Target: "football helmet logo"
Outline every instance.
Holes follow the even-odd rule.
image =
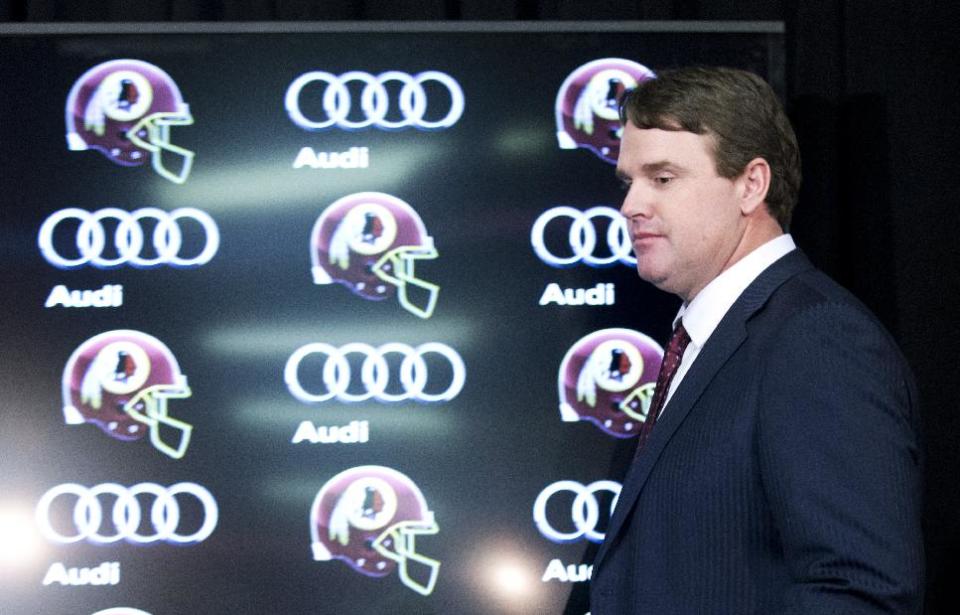
[[[410,205],[391,195],[375,192],[362,192],[343,197],[327,207],[315,223],[311,235],[312,274],[315,284],[341,283],[363,298],[373,300],[384,300],[396,293],[402,308],[422,318],[430,318],[435,308],[439,286],[416,277],[415,268],[417,260],[437,258],[438,254],[419,215]]]
[[[652,399],[664,350],[648,336],[630,329],[612,328],[594,332],[577,341],[564,356],[559,369],[558,382],[561,419],[566,422],[589,421],[610,435],[621,438],[638,435],[640,426],[645,420]]]
[[[616,164],[623,128],[619,118],[619,104],[624,94],[642,82],[656,77],[651,70],[635,62],[617,58],[606,58],[589,62],[574,70],[563,83],[558,93],[555,105],[557,136],[560,149],[586,148],[608,163]]]
[[[80,345],[69,358],[63,374],[63,411],[65,423],[69,425],[93,423],[113,438],[125,441],[139,440],[149,432],[151,444],[161,452],[175,459],[183,458],[189,443],[192,426],[168,415],[167,400],[187,398],[192,394],[174,356],[164,344],[152,336],[134,330],[114,330],[97,335]],[[168,435],[171,430],[179,434],[173,446],[161,438],[161,425]]]
[[[170,126],[192,125],[193,118],[176,84],[166,72],[154,65],[138,60],[123,59],[104,62],[90,69],[75,82],[68,96],[65,111],[68,149],[75,150],[97,149],[115,163],[125,166],[139,166],[150,160],[154,170],[164,178],[179,184],[185,182],[191,170],[194,152],[170,143]],[[164,161],[165,157],[176,160],[172,170]]]
[[[419,488],[405,475],[393,469],[381,466],[361,466],[349,469],[331,478],[320,490],[313,503],[310,516],[313,558],[318,561],[343,560],[355,570],[368,576],[381,577],[389,575],[396,567],[402,584],[423,595],[431,594],[437,581],[440,562],[416,552],[415,536],[436,534],[439,529]],[[415,579],[412,572],[423,572]]]

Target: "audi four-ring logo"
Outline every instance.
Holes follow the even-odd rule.
[[[165,264],[176,267],[196,267],[209,262],[217,252],[221,241],[218,227],[210,215],[196,208],[181,208],[168,212],[152,207],[144,208],[131,212],[111,207],[92,212],[77,208],[63,209],[49,216],[41,226],[38,237],[39,249],[48,262],[57,267],[66,269],[79,267],[88,263],[99,268],[111,268],[126,264],[142,268],[151,268]],[[54,235],[59,224],[72,219],[79,223],[76,233],[76,257],[62,255],[54,245]],[[180,220],[192,220],[202,227],[205,238],[203,250],[193,255],[180,255],[183,244],[183,232],[180,226]],[[140,222],[144,220],[156,220],[156,225],[151,235],[155,256],[143,256],[145,234]],[[103,225],[104,220],[114,220],[118,222],[113,239],[112,257],[104,256],[107,240],[107,234]]]
[[[407,400],[430,402],[449,401],[456,397],[464,386],[466,371],[463,360],[457,352],[445,344],[433,342],[413,347],[399,343],[389,343],[376,347],[363,343],[350,343],[338,348],[326,343],[310,343],[296,350],[287,361],[284,372],[284,380],[292,395],[305,403],[318,403],[334,398],[344,402],[361,402],[372,398],[384,402],[397,402]],[[427,392],[428,372],[425,357],[432,354],[440,355],[448,362],[451,371],[450,382],[443,391]],[[309,355],[323,355],[322,381],[326,390],[318,392],[307,391],[300,382],[300,364]],[[360,377],[364,390],[360,392],[351,391],[352,371],[347,357],[352,354],[363,356]],[[402,357],[398,372],[401,390],[390,386],[391,370],[386,357],[393,354]]]
[[[597,493],[605,491],[614,494],[608,511],[612,515],[621,490],[621,484],[608,480],[599,480],[585,486],[578,482],[570,480],[560,480],[546,487],[538,496],[533,506],[533,518],[541,534],[555,543],[567,543],[584,537],[591,542],[599,543],[603,541],[605,535],[597,530],[600,512],[600,506],[597,499]],[[556,529],[547,519],[547,506],[550,498],[560,492],[572,492],[575,496],[572,503],[571,516],[574,531],[564,532]]]
[[[636,259],[633,252],[625,218],[614,208],[607,206],[597,206],[583,211],[567,206],[557,206],[546,211],[538,217],[531,230],[531,242],[537,256],[545,263],[555,267],[568,267],[580,262],[596,267],[610,266],[618,262],[632,266],[636,266]],[[548,225],[558,219],[562,220],[569,219],[568,241],[569,245],[569,253],[555,254],[547,247],[544,236]],[[607,218],[606,242],[608,249],[598,254],[596,249],[598,241],[596,221]]]
[[[313,71],[301,75],[291,83],[286,92],[285,105],[288,115],[295,124],[307,130],[322,130],[335,126],[345,129],[361,129],[373,126],[381,129],[392,130],[413,127],[425,130],[436,130],[450,127],[460,119],[464,110],[464,95],[457,81],[448,75],[438,71],[426,71],[412,76],[398,71],[389,71],[376,75],[360,71],[351,71],[339,76],[324,71]],[[309,118],[302,112],[300,104],[301,94],[306,85],[320,83],[326,85],[322,97],[323,116]],[[449,108],[440,119],[427,119],[429,102],[424,84],[434,82],[445,88],[449,96]],[[355,110],[349,86],[352,81],[362,87],[360,94],[360,111]],[[398,99],[391,113],[391,96],[386,84],[400,83]],[[430,116],[436,115],[431,108]]]
[[[182,482],[166,487],[153,483],[142,483],[127,487],[114,483],[105,483],[92,487],[71,483],[61,484],[47,491],[40,500],[36,509],[36,521],[41,533],[50,541],[66,544],[84,540],[100,544],[113,543],[123,539],[140,545],[162,541],[181,544],[199,543],[210,536],[218,523],[218,508],[215,500],[207,489],[194,483]],[[72,520],[74,532],[62,533],[51,524],[50,511],[53,501],[66,496],[74,496]],[[181,513],[177,496],[191,496],[199,502],[203,510],[203,522],[196,531],[181,530]],[[149,513],[153,531],[143,531],[142,521],[145,511],[141,508],[152,498]],[[104,523],[104,504],[113,506],[109,516],[112,523]]]

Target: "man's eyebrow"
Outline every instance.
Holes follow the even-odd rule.
[[[661,161],[649,163],[642,165],[641,170],[645,173],[649,174],[664,170],[665,169],[676,169],[677,165],[667,160],[661,160]]]

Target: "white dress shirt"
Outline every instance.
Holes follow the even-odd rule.
[[[690,339],[670,386],[661,414],[665,411],[675,391],[705,344],[727,312],[749,285],[765,270],[776,261],[797,247],[789,234],[783,234],[771,240],[752,251],[711,281],[688,303],[683,304],[673,322],[675,328],[678,321],[682,321]]]

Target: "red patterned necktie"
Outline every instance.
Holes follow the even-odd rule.
[[[638,438],[637,452],[641,451],[650,434],[662,409],[673,378],[677,370],[690,339],[681,321],[679,322],[670,339],[662,361],[654,393],[646,419],[641,428]]]

